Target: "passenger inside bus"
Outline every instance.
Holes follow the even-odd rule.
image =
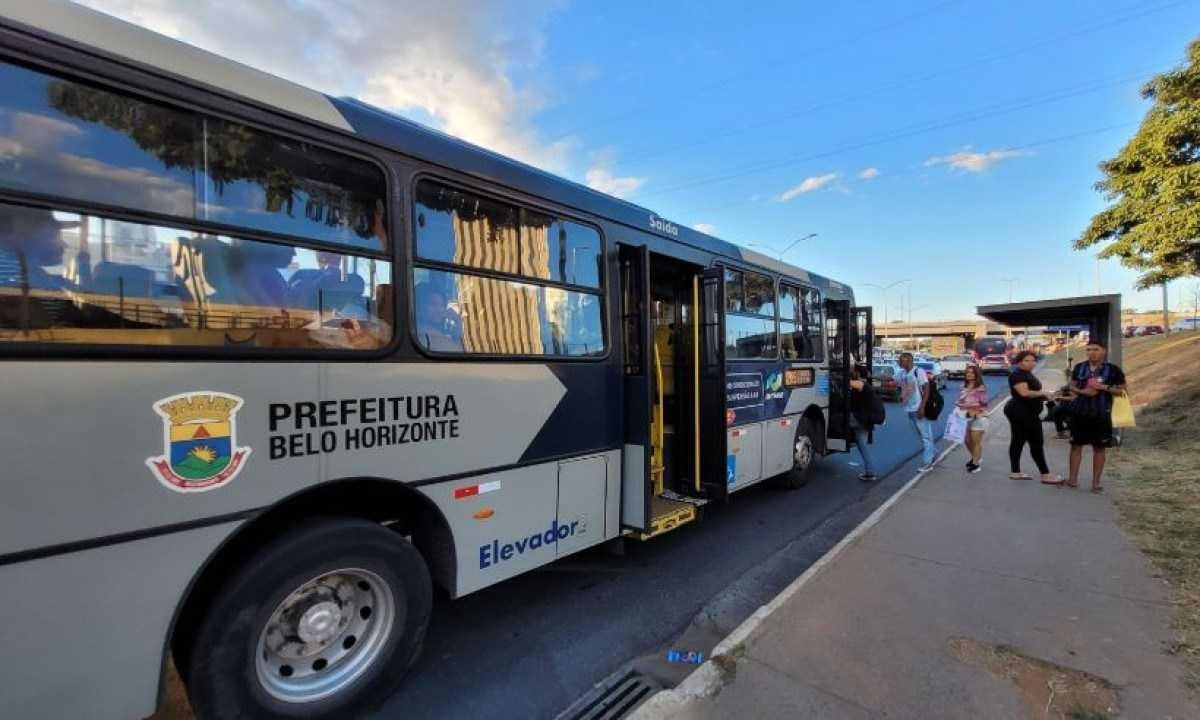
[[[67,246],[60,236],[60,230],[64,227],[74,227],[79,223],[61,222],[55,219],[51,211],[26,207],[5,205],[0,207],[0,285],[18,287],[27,286],[31,289],[56,290],[65,287],[67,283],[62,276],[49,273],[46,268],[62,265]]]
[[[362,300],[365,283],[360,275],[343,270],[347,257],[336,253],[319,251],[315,254],[318,268],[297,270],[287,281],[287,295],[289,307],[311,309],[334,310],[353,315],[360,308],[355,304]]]
[[[458,314],[449,306],[444,292],[428,282],[422,282],[415,287],[416,310],[416,331],[419,344],[428,350],[439,352],[462,352],[463,348]]]

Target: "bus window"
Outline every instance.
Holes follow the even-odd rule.
[[[780,339],[781,351],[785,359],[798,360],[820,361],[822,356],[821,347],[820,295],[815,289],[798,287],[781,283],[780,288]]]
[[[539,355],[578,357],[602,355],[605,351],[600,296],[553,287],[419,267],[415,272],[415,333],[418,344],[429,351],[509,355]]]
[[[100,345],[376,349],[386,346],[392,334],[385,297],[390,290],[390,263],[370,258],[234,237],[0,203],[0,342]]]
[[[512,274],[519,274],[519,240],[516,208],[468,193],[422,181],[417,189],[416,224],[416,253],[422,259],[436,261]]]
[[[432,352],[495,355],[579,357],[599,357],[605,353],[601,272],[603,257],[600,233],[591,227],[428,181],[418,183],[415,207],[414,336],[419,347]],[[443,265],[454,265],[462,271],[443,269]]]
[[[213,118],[0,62],[0,83],[6,90],[0,101],[0,142],[7,162],[0,162],[0,186],[106,205],[254,229],[377,251],[387,249],[384,201],[387,195],[384,174],[372,163],[236,123]]]
[[[522,261],[521,273],[526,276],[550,280],[567,284],[600,288],[600,269],[603,258],[599,233],[591,227],[565,220],[557,220],[545,214],[524,210],[521,221]]]
[[[726,270],[727,311],[725,320],[726,338],[726,360],[775,358],[777,353],[774,282],[770,277],[749,271],[745,272]]]
[[[305,142],[262,132],[242,124],[211,118],[201,118],[205,161],[201,169],[198,187],[202,194],[197,211],[200,219],[374,250],[387,249],[384,209],[385,184],[381,171],[369,162],[335,153]]]

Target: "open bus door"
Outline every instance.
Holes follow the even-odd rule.
[[[652,412],[652,348],[649,314],[649,250],[646,246],[636,247],[621,245],[619,251],[621,332],[624,366],[623,409],[623,460],[621,489],[621,524],[623,529],[643,533],[649,531],[651,519],[652,475],[650,466],[652,451],[649,420]]]
[[[874,375],[873,361],[874,349],[874,337],[873,314],[872,307],[851,307],[853,337],[852,342],[853,361],[866,366],[870,377]]]
[[[848,451],[853,437],[850,425],[850,390],[849,385],[851,358],[854,349],[852,344],[853,326],[852,309],[848,301],[831,299],[825,301],[826,319],[826,356],[828,364],[829,390],[828,421],[825,448],[827,453]]]
[[[706,497],[716,500],[726,497],[732,479],[728,477],[726,400],[725,383],[725,324],[724,269],[718,266],[706,269],[700,275],[700,305],[699,318],[700,364],[698,416],[700,446],[701,486]]]

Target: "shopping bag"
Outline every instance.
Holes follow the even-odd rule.
[[[947,421],[945,432],[945,437],[956,443],[960,443],[964,442],[967,430],[968,420],[965,414],[957,410],[950,415]]]
[[[1123,394],[1114,396],[1112,406],[1111,417],[1113,428],[1131,428],[1136,426],[1134,414],[1131,402],[1127,394]]]

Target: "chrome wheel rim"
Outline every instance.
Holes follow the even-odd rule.
[[[813,456],[813,444],[810,438],[806,435],[799,435],[795,441],[793,457],[794,467],[795,470],[803,471],[807,469],[811,463]]]
[[[272,698],[291,703],[313,702],[338,693],[359,678],[377,659],[395,624],[396,607],[391,588],[375,573],[363,569],[353,568],[330,571],[314,578],[292,591],[274,610],[260,634],[256,648],[256,672],[260,685]]]

